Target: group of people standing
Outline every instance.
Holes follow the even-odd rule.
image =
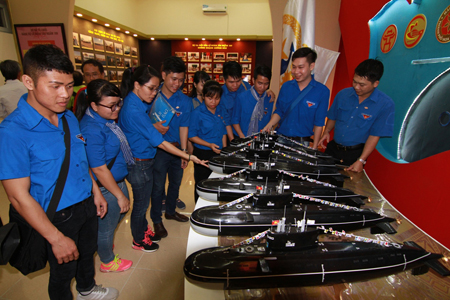
[[[82,66],[86,87],[79,90],[74,102],[74,114],[66,109],[74,87],[73,66],[68,57],[58,48],[50,45],[40,45],[29,50],[24,57],[24,71],[23,82],[28,91],[20,100],[17,109],[0,124],[0,179],[13,206],[25,220],[47,240],[50,267],[49,294],[51,299],[71,299],[70,282],[74,276],[77,282],[78,299],[117,299],[117,290],[95,285],[93,255],[97,249],[101,262],[101,272],[126,271],[133,263],[114,254],[114,230],[131,206],[125,179],[130,183],[134,195],[130,223],[133,239],[131,248],[146,252],[156,251],[160,240],[169,235],[163,224],[162,214],[165,210],[165,219],[185,222],[189,219],[176,211],[183,172],[190,160],[194,162],[194,176],[196,182],[209,177],[211,172],[206,163],[233,139],[275,129],[282,134],[314,148],[329,140],[331,130],[335,127],[335,137],[326,150],[349,166],[349,170],[359,172],[380,138],[392,135],[394,106],[390,98],[376,89],[383,72],[382,62],[366,59],[355,71],[353,87],[340,91],[327,115],[330,93],[328,88],[314,79],[313,72],[317,55],[311,48],[301,48],[292,55],[292,80],[282,86],[274,111],[275,94],[269,89],[271,70],[268,66],[257,66],[254,71],[254,86],[242,81],[242,67],[236,62],[226,62],[223,68],[225,83],[222,87],[201,70],[195,74],[193,90],[189,98],[181,92],[187,67],[179,57],[169,57],[162,62],[161,74],[148,64],[125,70],[120,88],[103,79],[103,66],[95,60],[85,61]],[[64,152],[70,150],[70,166],[64,190],[53,223],[45,215],[56,182]],[[161,97],[177,111],[171,120],[153,123],[149,115],[155,97]],[[65,150],[62,119],[67,119],[72,143],[70,149]],[[149,225],[146,215],[150,202],[153,228]],[[169,182],[166,192],[166,176]]]

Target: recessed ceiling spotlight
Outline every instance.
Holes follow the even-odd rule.
[[[219,41],[223,41],[223,38],[219,38]]]
[[[99,20],[95,19],[92,19],[93,22],[97,22]]]
[[[139,36],[137,34],[133,34],[134,38],[135,37]]]
[[[111,25],[107,23],[106,22],[105,26],[108,27]]]
[[[239,41],[242,39],[238,38],[235,40]]]
[[[187,37],[185,39],[186,41],[189,40]]]
[[[120,31],[120,28],[118,27],[114,28],[119,31]]]
[[[155,38],[153,37],[149,38],[152,40],[155,40]]]
[[[203,38],[202,38],[203,41],[207,39]]]
[[[125,31],[126,35],[127,34],[131,33],[129,31]]]
[[[80,17],[84,16],[80,13],[75,14],[79,17]]]

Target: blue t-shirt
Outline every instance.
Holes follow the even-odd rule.
[[[105,123],[113,123],[113,120],[107,120],[103,118],[90,108],[90,111],[94,117],[93,118],[85,114],[80,122],[80,128],[86,142],[86,151],[90,167],[94,168],[109,164],[115,156],[116,159],[111,169],[110,170],[116,182],[124,179],[128,173],[126,164],[120,145],[120,140],[110,128]],[[93,173],[95,179],[97,180],[95,174]]]
[[[163,136],[164,140],[171,143],[176,142],[180,143],[180,138],[179,127],[189,127],[190,114],[193,109],[192,101],[189,97],[185,95],[179,90],[168,99],[161,91],[161,95],[177,112],[173,117],[169,124],[169,130]]]
[[[164,140],[162,136],[154,127],[149,116],[150,109],[150,105],[140,99],[134,92],[130,92],[124,100],[124,104],[119,115],[119,125],[126,137],[130,146],[133,156],[140,159],[153,159],[156,153],[156,149]]]
[[[224,120],[226,116],[226,112],[219,105],[216,109],[215,114],[213,114],[209,111],[203,102],[199,107],[192,112],[190,121],[189,132],[189,138],[198,137],[210,143],[213,143],[219,146],[221,150],[223,146],[223,136],[227,134]],[[206,150],[211,150],[211,148],[201,145],[194,143],[195,147]]]
[[[371,95],[360,104],[358,96],[352,87],[341,90],[337,95],[327,115],[329,119],[336,121],[335,127],[334,138],[335,142],[346,146],[350,146],[365,143],[369,135],[383,137],[391,137],[393,134],[395,107],[393,100],[388,96],[376,88]]]
[[[234,107],[236,98],[238,94],[242,93],[248,90],[250,90],[251,86],[248,82],[242,81],[242,84],[241,84],[236,92],[230,92],[224,83],[223,87],[222,85],[223,92],[219,105],[220,106],[224,109],[225,109],[228,117],[225,121],[226,126],[231,125],[231,119],[233,112]],[[233,132],[236,136],[237,134],[233,127]]]
[[[236,101],[231,122],[233,124],[239,124],[242,131],[246,137],[250,123],[253,111],[258,101],[253,97],[251,90],[248,90],[238,95]],[[258,131],[262,130],[267,124],[270,121],[273,108],[273,103],[270,102],[271,98],[266,95],[264,99],[264,115],[262,119],[258,122]]]
[[[297,82],[295,79],[284,83],[280,91],[276,106],[276,109],[274,113],[280,115],[280,127],[277,129],[278,133],[291,137],[309,137],[314,134],[313,130],[314,126],[324,126],[329,102],[330,92],[326,86],[316,81],[315,82],[314,76],[309,84],[312,88],[292,110],[287,116],[285,116],[291,105],[302,92],[299,87]]]
[[[26,102],[27,93],[19,101],[17,109],[0,124],[0,180],[30,177],[30,194],[42,207],[46,211],[52,197],[65,155],[64,131],[61,117],[65,115],[69,128],[71,136],[70,162],[68,174],[64,189],[57,210],[58,211],[80,202],[91,195],[92,179],[89,174],[89,168],[85,150],[85,142],[80,132],[78,122],[73,113],[67,110],[63,113],[58,114],[59,123],[57,128]]]

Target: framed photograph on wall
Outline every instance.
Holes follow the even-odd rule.
[[[184,61],[188,60],[187,59],[186,56],[186,52],[175,52],[175,56],[180,58]]]
[[[213,72],[216,73],[223,73],[223,64],[221,63],[214,63],[213,66]]]
[[[188,63],[188,72],[194,73],[198,71],[199,71],[199,63]]]
[[[81,47],[82,49],[86,49],[93,50],[93,43],[92,36],[81,34],[80,35],[80,39]]]
[[[108,81],[109,81],[108,72],[107,70],[104,70],[104,79]]]
[[[131,66],[131,58],[124,58],[124,67],[126,68],[130,68]]]
[[[242,80],[248,82],[250,85],[252,82],[252,80],[251,75],[243,75],[242,78]]]
[[[78,33],[73,32],[73,47],[76,48],[80,48],[80,44],[79,35]]]
[[[108,75],[110,82],[117,82],[117,71],[115,70],[108,70]]]
[[[245,74],[251,74],[251,64],[241,64],[242,68],[242,73]]]
[[[252,62],[252,54],[250,53],[241,53],[240,56],[240,62]]]
[[[123,45],[119,43],[114,43],[115,54],[122,55],[123,55]]]
[[[224,84],[225,83],[224,76],[223,75],[219,75],[219,80],[217,81],[221,84]]]
[[[201,71],[205,71],[207,73],[212,73],[212,64],[210,63],[201,63],[200,68]]]
[[[83,61],[85,61],[91,59],[95,59],[94,54],[95,53],[83,52]]]
[[[137,48],[135,47],[131,47],[131,56],[136,57],[137,57]]]
[[[201,61],[204,62],[211,62],[213,57],[212,56],[212,52],[201,52]]]
[[[106,41],[104,41],[105,47],[105,51],[108,53],[114,53],[114,43],[111,41],[104,40]]]
[[[225,52],[214,52],[213,55],[214,61],[217,62],[225,62]]]
[[[194,74],[188,74],[187,78],[187,82],[189,83],[193,83],[194,81]]]
[[[111,56],[107,55],[107,66],[110,67],[116,67],[116,60],[115,56]]]
[[[116,57],[116,67],[119,68],[123,68],[124,66],[124,58],[122,57]]]
[[[94,45],[94,50],[104,52],[104,40],[99,38],[94,37],[93,39]]]
[[[67,46],[64,28],[64,24],[56,24],[14,24],[18,47],[22,61],[25,53],[32,47],[39,44],[53,44],[60,48],[66,54],[68,54]]]
[[[77,65],[81,65],[83,61],[81,53],[81,51],[76,51],[75,49],[74,54],[75,64]]]
[[[227,55],[227,61],[238,61],[239,57],[239,54],[236,52],[228,52]]]
[[[138,65],[138,59],[132,59],[132,67],[137,67]]]
[[[122,80],[123,75],[124,71],[120,70],[118,70],[117,73],[117,80],[121,82]]]
[[[188,52],[188,61],[199,61],[199,52]]]
[[[192,84],[188,84],[188,93],[192,93],[191,92],[193,88],[193,85]]]
[[[103,54],[101,54],[95,53],[95,59],[100,62],[103,66],[106,66],[106,56]]]
[[[185,94],[187,94],[187,88],[188,87],[184,86],[182,92]]]
[[[124,46],[124,55],[129,56],[131,55],[131,47],[129,46]]]

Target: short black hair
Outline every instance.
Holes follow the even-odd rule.
[[[200,83],[201,82],[205,82],[211,79],[209,74],[208,74],[204,71],[198,71],[194,74],[193,78],[193,82],[196,84]],[[190,95],[188,96],[192,97],[196,97],[197,95],[197,91],[194,84],[193,86],[192,84],[192,89]]]
[[[161,71],[167,74],[174,73],[185,73],[186,71],[186,67],[185,63],[180,57],[172,56],[165,59],[164,60],[162,66]]]
[[[117,97],[121,98],[121,93],[119,89],[115,84],[111,83],[106,80],[102,79],[97,79],[91,81],[87,86],[86,90],[87,92],[87,97],[80,97],[81,103],[80,100],[77,104],[76,116],[80,121],[85,113],[87,108],[90,107],[91,103],[99,104],[102,100],[103,97]]]
[[[380,80],[383,74],[384,70],[384,66],[382,62],[378,60],[374,59],[367,59],[359,64],[355,69],[355,74],[361,77],[365,78],[369,81],[373,83]]]
[[[226,80],[229,78],[227,77],[231,77],[235,79],[241,79],[242,77],[242,67],[240,64],[235,61],[230,61],[223,64],[223,75],[225,80]]]
[[[217,97],[221,98],[223,91],[223,90],[220,84],[216,81],[212,80],[209,80],[204,84],[203,89],[203,97],[214,97],[219,96]]]
[[[69,58],[61,49],[54,45],[48,44],[44,45],[37,45],[28,50],[25,55],[23,61],[23,65],[24,73],[32,78],[35,84],[37,84],[39,78],[43,72],[48,71],[55,71],[66,74],[71,74],[75,71],[72,63]]]
[[[88,59],[82,63],[81,68],[81,69],[84,74],[84,66],[87,64],[92,64],[92,65],[97,67],[98,68],[100,73],[104,73],[104,69],[102,64],[98,61],[94,59]]]
[[[11,60],[5,60],[0,63],[0,70],[5,80],[13,80],[18,79],[19,73],[20,75],[21,69],[20,65],[17,61]]]
[[[272,73],[270,68],[268,66],[264,65],[257,65],[254,71],[254,79],[256,80],[258,75],[265,77],[269,79],[270,82],[272,74]]]
[[[297,49],[292,56],[292,61],[296,60],[294,59],[305,57],[309,64],[315,63],[315,62],[317,58],[317,53],[312,49],[308,47],[304,47]]]
[[[79,86],[83,84],[83,75],[78,71],[74,71],[73,74],[74,82],[74,86]]]
[[[134,82],[138,82],[139,85],[142,86],[148,82],[149,82],[151,78],[156,77],[161,81],[161,77],[158,71],[149,65],[142,65],[136,68],[134,67],[126,69],[123,74],[120,89],[123,96],[126,97],[134,88]]]

